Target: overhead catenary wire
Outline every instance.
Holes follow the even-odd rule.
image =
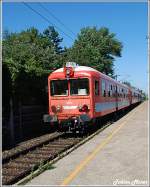
[[[75,40],[71,37],[71,36],[66,33],[61,29],[50,21],[48,20],[50,19],[48,19],[36,10],[33,8],[28,4],[24,2],[22,2],[24,5],[37,14],[44,20],[55,27],[56,28],[65,35],[73,41]]]
[[[38,2],[40,3],[38,3],[41,8],[42,8],[51,16],[56,20],[58,21],[56,22],[58,22],[71,33],[76,37],[76,34],[67,26],[57,17],[48,9],[44,6],[43,7],[42,3]]]

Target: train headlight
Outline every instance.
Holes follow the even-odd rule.
[[[66,75],[68,75],[69,77],[70,73],[70,69],[67,69],[66,71]]]
[[[87,112],[88,111],[88,107],[85,103],[82,107],[82,111],[85,112]]]
[[[53,113],[60,112],[61,110],[61,106],[59,105],[55,106],[53,105],[52,104],[51,109]]]
[[[53,104],[51,107],[52,112],[55,113],[56,113],[56,108]]]
[[[64,67],[64,69],[65,77],[68,78],[73,77],[74,73],[74,71],[73,67]]]
[[[80,104],[79,109],[79,111],[82,112],[88,112],[89,110],[89,109],[88,105],[84,104],[82,107]]]

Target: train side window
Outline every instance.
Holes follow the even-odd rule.
[[[101,84],[101,92],[103,97],[106,97],[106,92],[105,87],[106,87],[105,83],[106,85],[105,80],[102,79]]]
[[[117,90],[118,98],[119,96],[120,90],[118,86]]]
[[[99,81],[95,80],[95,95],[99,95]]]
[[[125,89],[122,88],[122,98],[125,98]]]
[[[106,97],[106,91],[104,90],[103,96]]]
[[[114,85],[114,97],[117,97],[117,86]]]
[[[122,99],[122,89],[120,87],[120,96]]]
[[[112,85],[112,97],[114,97],[114,85]]]
[[[113,97],[117,96],[116,95],[116,92],[114,84],[113,86]]]
[[[125,94],[127,99],[128,92],[126,88],[126,93]]]
[[[107,85],[107,96],[110,97],[110,86],[108,82]]]
[[[112,98],[113,94],[113,87],[111,83],[110,88],[110,95]]]
[[[111,85],[108,85],[108,97],[112,96],[111,95]]]
[[[120,97],[120,88],[118,86],[118,97]]]
[[[114,85],[114,92],[113,96],[116,97],[117,97],[117,86]]]

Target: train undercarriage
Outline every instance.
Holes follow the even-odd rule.
[[[58,122],[57,118],[55,118],[55,120],[50,122],[46,121],[48,125],[49,123],[51,128],[55,128],[56,130],[68,133],[78,133],[85,134],[89,131],[94,128],[100,128],[105,124],[108,122],[114,123],[113,122],[119,119],[129,112],[131,110],[136,107],[136,106],[140,104],[140,102],[133,104],[128,107],[122,109],[106,115],[104,116],[91,119],[86,115],[82,115],[74,117],[69,117],[68,119]]]

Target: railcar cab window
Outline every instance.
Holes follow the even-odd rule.
[[[51,80],[50,85],[51,91],[51,95],[54,96],[67,96],[68,94],[68,81],[66,80]]]
[[[70,95],[88,95],[89,93],[89,80],[87,78],[83,78],[81,79],[70,79]]]

